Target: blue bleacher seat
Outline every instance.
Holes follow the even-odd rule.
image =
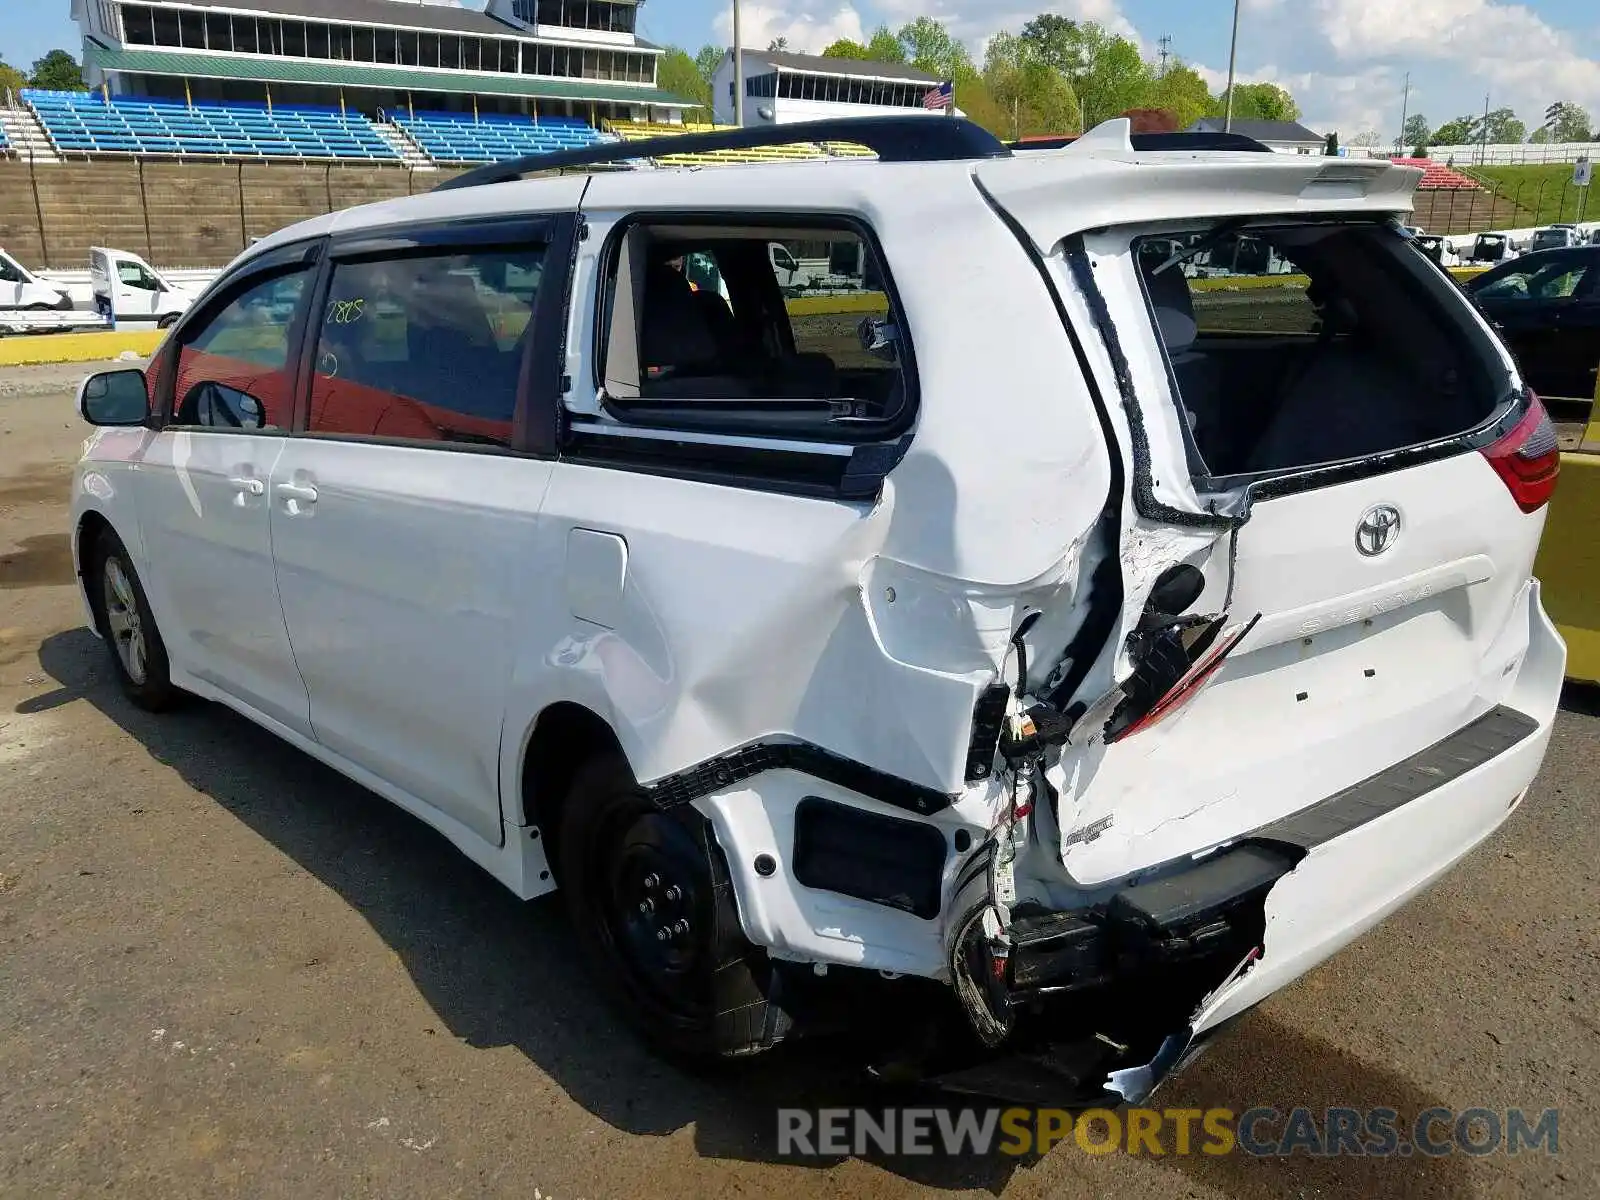
[[[398,155],[361,114],[328,107],[298,106],[269,108],[263,103],[194,103],[158,98],[130,97],[105,100],[98,94],[25,89],[21,95],[59,149],[73,153],[217,155],[231,157],[292,157],[398,161]]]
[[[476,118],[471,113],[421,112],[391,114],[393,120],[437,163],[483,162],[560,149],[584,147],[606,139],[596,130],[576,118],[539,118],[494,114],[486,114]]]

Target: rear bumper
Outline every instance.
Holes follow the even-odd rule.
[[[1537,583],[1528,591],[1529,649],[1504,702],[1435,745],[1180,872],[1124,890],[1093,914],[1056,914],[1028,922],[1004,967],[1013,1007],[1070,992],[1081,1005],[1085,974],[1091,989],[1108,985],[1152,1012],[1142,1028],[1115,1027],[1109,1043],[1128,1042],[1131,1053],[1111,1057],[1084,1041],[998,1047],[989,1061],[944,1078],[950,1087],[1020,1100],[1069,1104],[1108,1096],[1141,1102],[1212,1033],[1366,932],[1438,878],[1498,828],[1515,808],[1537,774],[1549,741],[1565,660],[1564,646],[1539,603]],[[1188,999],[1157,993],[1187,990]]]

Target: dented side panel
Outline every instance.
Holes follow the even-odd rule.
[[[798,174],[776,210],[849,216],[874,229],[903,305],[921,400],[910,448],[873,503],[859,503],[684,480],[599,464],[558,463],[542,510],[540,554],[567,569],[534,604],[527,623],[543,640],[516,665],[507,737],[525,739],[542,711],[561,700],[583,704],[611,724],[641,781],[652,782],[761,739],[798,739],[949,796],[963,792],[974,704],[1001,671],[1010,631],[1026,605],[1071,611],[1078,602],[1086,540],[1105,504],[1111,469],[1093,409],[1046,286],[973,188],[892,190],[881,177],[864,189],[855,174]],[[613,227],[640,214],[631,180],[597,175],[586,197],[590,235],[581,245],[569,342],[570,408],[606,419],[594,396],[593,336],[600,256]],[[708,210],[701,178],[665,171],[652,182],[651,214]],[[617,542],[607,580],[575,587],[570,546],[575,529]],[[952,293],[964,297],[959,314],[947,304]]]

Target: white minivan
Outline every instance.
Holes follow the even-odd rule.
[[[660,153],[798,139],[859,142],[878,157],[699,170],[582,171],[619,151],[609,146],[485,167],[436,192],[312,219],[252,245],[179,324],[149,368],[93,375],[79,396],[93,435],[75,475],[72,539],[89,617],[133,701],[162,709],[186,693],[227,705],[426,821],[521,898],[561,889],[603,986],[651,1043],[676,1056],[737,1057],[839,1022],[841,994],[905,1015],[898,1067],[964,1091],[1066,1100],[1144,1096],[1208,1036],[1396,910],[1496,829],[1528,791],[1549,742],[1566,657],[1530,573],[1560,461],[1551,423],[1488,324],[1401,231],[1420,171],[1385,162],[1274,155],[1240,138],[1131,134],[1117,121],[1062,149],[1013,152],[964,120],[909,117],[688,135]],[[785,302],[772,243],[856,243],[882,288],[831,313]],[[1195,261],[1247,234],[1274,268],[1258,287],[1203,276]],[[725,289],[691,288],[683,263],[711,261]]]

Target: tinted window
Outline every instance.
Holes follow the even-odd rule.
[[[345,263],[335,266],[327,307],[320,315],[309,429],[314,432],[468,443],[510,445],[523,346],[542,272],[543,248],[510,250],[478,250]]]
[[[1579,291],[1589,267],[1587,261],[1565,258],[1518,267],[1501,274],[1475,290],[1480,298],[1500,300],[1544,300],[1569,298]]]
[[[186,329],[178,354],[175,423],[188,426],[242,428],[287,428],[292,416],[293,371],[289,367],[290,342],[296,315],[309,287],[310,270],[302,268],[263,279],[244,288],[196,329]]]

